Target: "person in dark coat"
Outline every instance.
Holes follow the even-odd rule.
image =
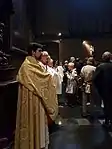
[[[67,59],[64,63],[63,67],[64,71],[65,74],[68,70],[68,63]]]
[[[104,105],[105,122],[104,125],[106,126],[110,126],[108,125],[112,126],[112,68],[111,57],[111,53],[109,52],[105,52],[102,56],[103,63],[101,64],[97,67],[93,77],[93,80],[94,86],[97,92],[103,101]]]
[[[76,58],[75,66],[76,68],[77,74],[80,75],[81,70],[83,66],[83,61],[80,60],[80,58]]]

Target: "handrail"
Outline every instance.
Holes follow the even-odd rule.
[[[18,48],[14,46],[13,45],[11,51],[15,51],[23,54],[28,55],[28,52]]]

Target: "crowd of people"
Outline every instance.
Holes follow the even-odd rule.
[[[27,148],[32,149],[44,149],[48,148],[49,140],[49,131],[48,127],[54,123],[56,118],[58,114],[58,107],[60,99],[64,93],[64,106],[74,107],[78,104],[82,104],[82,116],[86,117],[89,113],[88,114],[87,104],[90,104],[90,107],[93,108],[95,104],[93,96],[93,88],[95,89],[103,101],[104,105],[105,123],[106,126],[111,126],[112,122],[111,106],[112,104],[111,99],[112,93],[111,95],[112,89],[112,66],[111,59],[112,57],[110,52],[105,52],[102,56],[102,63],[96,63],[93,53],[94,52],[92,47],[87,45],[86,46],[90,51],[90,55],[83,61],[79,58],[72,57],[62,63],[63,62],[54,61],[51,57],[47,51],[45,51],[43,46],[39,44],[35,43],[31,43],[28,48],[28,55],[22,65],[18,73],[17,78],[19,85],[19,93],[17,111],[17,117],[15,139],[15,149],[23,149]]]

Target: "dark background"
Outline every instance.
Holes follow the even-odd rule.
[[[64,34],[71,34],[75,36],[80,34],[80,36],[89,34],[92,35],[92,34],[107,33],[112,31],[112,21],[111,17],[112,9],[112,2],[109,0],[69,0],[71,1],[65,0],[32,0],[34,1],[28,0],[13,0],[14,7],[15,13],[17,16],[14,22],[16,23],[16,29],[20,29],[19,31],[23,31],[21,29],[27,26],[24,25],[25,22],[29,26],[35,37],[40,36],[43,31],[44,33],[49,35],[58,34],[56,33],[61,32]]]
[[[95,46],[96,54],[97,58],[100,58],[103,51],[108,50],[112,51],[111,44],[112,40],[112,2],[109,0],[69,0],[71,1],[65,0],[11,0],[0,0],[0,18],[6,18],[7,14],[12,14],[10,20],[10,27],[11,35],[10,42],[11,46],[14,46],[21,49],[26,50],[27,45],[30,41],[34,41],[41,42],[47,45],[47,49],[53,56],[53,58],[63,60],[71,56],[75,56],[75,57],[79,56],[84,58],[83,50],[82,45],[82,40],[86,39],[90,41]],[[60,38],[62,39],[61,43],[54,44],[53,40],[59,40]],[[62,33],[62,37],[57,36],[60,31]],[[41,33],[44,32],[44,35]]]

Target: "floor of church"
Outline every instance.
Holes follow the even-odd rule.
[[[72,108],[61,106],[59,108],[60,115],[57,120],[56,123],[60,124],[61,127],[52,134],[50,136],[50,149],[112,149],[112,134],[111,132],[107,132],[102,126],[101,124],[103,121],[103,119],[99,116],[98,118],[96,114],[101,113],[101,108],[100,110],[96,110],[97,112],[93,115],[94,119],[90,119],[82,118],[81,115],[81,107],[79,106]]]
[[[55,123],[60,125],[60,127],[53,130],[55,131],[50,135],[50,142],[49,149],[112,149],[112,134],[111,132],[107,132],[102,126],[101,124],[103,123],[102,113],[102,109],[97,107],[95,107],[95,109],[93,113],[91,118],[82,118],[81,113],[81,106],[76,106],[73,108],[72,108],[65,106],[59,106],[59,111],[60,115],[58,117]],[[6,149],[11,149],[13,148],[12,145],[9,145],[8,148],[5,148]],[[0,147],[0,149],[5,149]],[[89,110],[89,107],[88,108]],[[3,145],[4,147],[4,144]]]

